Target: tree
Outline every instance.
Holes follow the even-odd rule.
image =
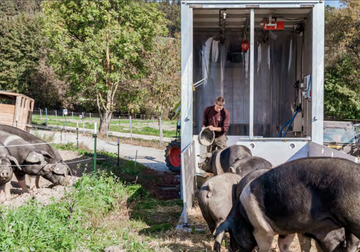
[[[148,64],[152,71],[151,75],[143,81],[145,84],[145,95],[143,101],[145,101],[148,108],[152,110],[152,112],[158,116],[159,120],[163,117],[163,113],[174,106],[179,100],[179,96],[181,89],[181,73],[180,75],[181,67],[181,42],[178,34],[176,34],[174,38],[164,38],[158,37],[155,49],[152,53],[154,55],[149,58]],[[162,131],[160,127],[160,137],[162,141]]]
[[[159,10],[165,13],[168,20],[169,21],[167,25],[168,29],[169,35],[173,36],[181,30],[181,14],[180,5],[175,4],[174,0],[172,5],[167,1],[165,2],[160,2],[158,5]]]
[[[93,100],[97,105],[100,116],[100,131],[104,133],[110,122],[112,114],[116,106],[115,97],[118,92],[125,94],[131,91],[131,86],[127,85],[128,81],[146,76],[149,72],[145,62],[154,45],[154,38],[159,35],[166,34],[166,21],[163,14],[158,11],[155,4],[146,4],[136,1],[114,0],[110,1],[48,1],[43,3],[44,12],[46,17],[44,31],[50,42],[49,46],[52,50],[49,55],[49,59],[56,70],[69,83],[72,95]]]
[[[0,89],[10,90],[16,92],[20,92],[27,93],[29,87],[30,77],[35,70],[40,56],[39,52],[43,42],[43,38],[41,35],[41,26],[39,20],[39,15],[20,14],[13,17],[8,20],[4,18],[0,24]]]
[[[344,7],[338,9],[327,6],[325,20],[326,24],[325,39],[326,46],[325,51],[325,60],[326,64],[325,71],[325,114],[328,116],[334,116],[340,119],[349,118],[356,118],[360,116],[360,56],[360,2],[356,1],[343,1]]]

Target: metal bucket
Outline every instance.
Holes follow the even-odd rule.
[[[206,146],[210,146],[214,141],[215,137],[215,133],[208,128],[206,127],[199,133],[198,138],[200,144]]]

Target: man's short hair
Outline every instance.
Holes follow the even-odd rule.
[[[220,96],[216,98],[216,104],[218,104],[220,106],[224,106],[225,102],[225,99],[222,97]]]

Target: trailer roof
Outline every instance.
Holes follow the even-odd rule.
[[[307,15],[310,13],[312,8],[308,8],[295,8],[273,9],[255,9],[255,29],[262,29],[263,21],[266,17],[267,19],[270,15],[278,21],[285,21],[285,28],[293,28],[293,26],[301,22],[306,19]],[[200,8],[193,10],[194,16],[194,20],[193,27],[198,30],[205,29],[219,29],[219,12],[220,8],[208,9],[204,9]],[[250,15],[250,9],[226,9],[226,28],[229,29],[244,29],[246,22]]]

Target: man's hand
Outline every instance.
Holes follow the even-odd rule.
[[[214,127],[210,125],[210,126],[207,127],[212,131],[216,130],[215,129],[215,127]]]
[[[204,125],[202,128],[202,130],[206,128]]]

